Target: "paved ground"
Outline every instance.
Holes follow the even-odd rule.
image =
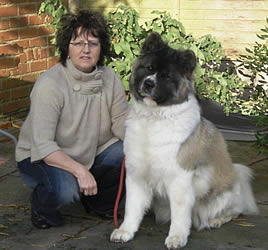
[[[113,221],[109,221],[103,220],[93,214],[86,214],[80,203],[74,204],[61,210],[64,216],[64,226],[59,228],[52,228],[48,230],[39,230],[33,227],[30,221],[30,208],[28,199],[31,191],[23,184],[19,176],[14,159],[14,146],[11,142],[0,137],[0,249],[30,250],[48,249],[103,250],[158,250],[165,249],[164,244],[165,237],[167,236],[169,225],[155,225],[151,215],[147,215],[142,223],[140,231],[136,235],[134,240],[126,244],[117,244],[109,242],[109,236],[114,227]],[[260,161],[263,157],[258,154],[252,143],[228,141],[229,149],[235,162],[250,164],[255,173],[254,186],[254,190],[260,211],[260,215],[256,216],[245,216],[226,224],[222,228],[215,230],[205,230],[198,233],[193,229],[187,245],[184,249],[205,250],[215,249],[226,250],[237,250],[268,249],[268,160]],[[14,130],[10,132],[18,133]]]

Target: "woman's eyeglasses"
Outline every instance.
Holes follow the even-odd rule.
[[[91,48],[95,48],[99,46],[99,42],[88,41],[88,42],[81,41],[79,42],[75,42],[71,43],[71,42],[69,43],[76,47],[80,49],[86,48],[84,47],[87,45]]]

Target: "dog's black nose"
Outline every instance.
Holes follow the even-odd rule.
[[[148,91],[152,90],[155,86],[155,84],[154,80],[153,80],[149,78],[150,79],[147,79],[145,80],[143,85],[144,89],[148,90]]]

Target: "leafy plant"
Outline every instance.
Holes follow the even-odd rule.
[[[142,24],[139,21],[139,14],[132,8],[125,6],[119,6],[117,9],[108,13],[107,18],[111,40],[111,57],[106,59],[106,64],[112,67],[120,78],[127,92],[129,89],[128,84],[131,73],[132,66],[139,53],[141,47],[149,32],[157,32],[168,42],[170,46],[176,49],[190,49],[194,51],[198,59],[197,67],[195,73],[195,83],[197,91],[199,95],[216,101],[223,105],[225,113],[234,112],[240,112],[243,114],[257,114],[261,107],[267,100],[263,95],[259,95],[253,100],[248,101],[243,99],[244,90],[248,84],[242,80],[231,71],[219,72],[222,60],[226,59],[220,42],[210,35],[206,35],[197,40],[192,34],[187,34],[183,24],[177,20],[171,17],[168,12],[152,11],[153,18]],[[40,7],[39,14],[45,13],[53,17],[53,22],[52,27],[56,27],[58,21],[61,15],[67,11],[61,0],[45,0]]]
[[[56,29],[57,27],[57,25],[60,19],[63,14],[67,13],[67,9],[64,5],[62,1],[63,0],[45,0],[41,3],[38,14],[40,17],[42,14],[46,14],[46,19],[47,27],[51,29]],[[54,38],[51,40],[53,45],[54,43],[55,45],[55,38]]]
[[[125,6],[120,6],[117,10],[110,12],[107,17],[107,21],[108,23],[110,36],[112,40],[111,57],[107,59],[107,64],[112,67],[121,79],[124,86],[127,92],[129,90],[128,83],[131,72],[131,68],[134,61],[138,55],[142,44],[146,35],[146,31],[138,24],[139,14],[135,10]]]
[[[257,134],[256,132],[256,137],[257,141],[256,144],[258,148],[260,153],[268,157],[268,134],[264,134],[259,132]],[[267,126],[268,122],[268,116],[262,115],[257,118],[257,126],[263,127],[261,126]]]
[[[263,43],[255,42],[255,45],[251,48],[246,48],[247,55],[240,55],[238,60],[240,61],[239,68],[239,72],[247,78],[249,79],[249,86],[252,92],[248,101],[248,106],[252,106],[252,110],[257,109],[255,113],[260,116],[256,117],[257,126],[268,126],[268,62],[268,28],[267,26],[261,30],[263,34],[257,34],[257,36]],[[260,150],[260,152],[268,156],[268,134],[257,133],[256,136],[257,140],[257,144]],[[265,22],[268,24],[268,17]]]
[[[177,20],[172,18],[168,12],[153,11],[152,13],[155,17],[141,25],[139,23],[139,16],[137,12],[129,7],[123,6],[119,6],[116,10],[109,13],[108,20],[112,38],[112,50],[113,56],[106,62],[116,71],[123,82],[124,86],[128,91],[128,83],[131,72],[131,66],[138,55],[141,46],[148,33],[153,32],[157,32],[162,36],[164,40],[168,41],[169,45],[175,49],[190,49],[194,51],[198,59],[198,63],[195,75],[195,79],[197,91],[201,95],[217,101],[224,105],[225,112],[238,112],[238,105],[241,101],[240,97],[246,84],[233,74],[226,72],[216,72],[220,66],[221,62],[224,58],[224,52],[220,43],[215,38],[210,35],[203,36],[197,41],[192,34],[187,34],[183,24]]]
[[[249,100],[247,101],[248,105],[252,107],[252,109],[256,115],[268,115],[268,25],[264,28],[260,30],[264,33],[262,34],[257,34],[257,37],[262,40],[262,43],[256,41],[254,46],[251,48],[245,48],[247,54],[239,56],[238,61],[241,63],[237,66],[239,67],[239,73],[249,79],[249,86],[251,93]],[[268,17],[265,22],[268,24]]]

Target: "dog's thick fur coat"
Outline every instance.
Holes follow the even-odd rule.
[[[191,50],[177,51],[167,46],[158,34],[152,33],[145,41],[141,53],[134,67],[130,83],[130,87],[133,97],[130,111],[126,124],[126,134],[124,144],[124,150],[126,158],[126,203],[124,220],[119,229],[115,229],[111,235],[111,241],[118,242],[125,242],[132,239],[140,224],[146,211],[152,206],[155,213],[156,221],[162,223],[171,220],[169,233],[165,242],[167,249],[177,249],[186,245],[192,224],[199,230],[206,228],[216,228],[236,217],[240,214],[256,214],[258,210],[253,195],[250,184],[252,173],[248,167],[238,164],[233,164],[222,136],[212,123],[202,117],[199,105],[192,82],[192,74],[196,65],[196,58]]]

